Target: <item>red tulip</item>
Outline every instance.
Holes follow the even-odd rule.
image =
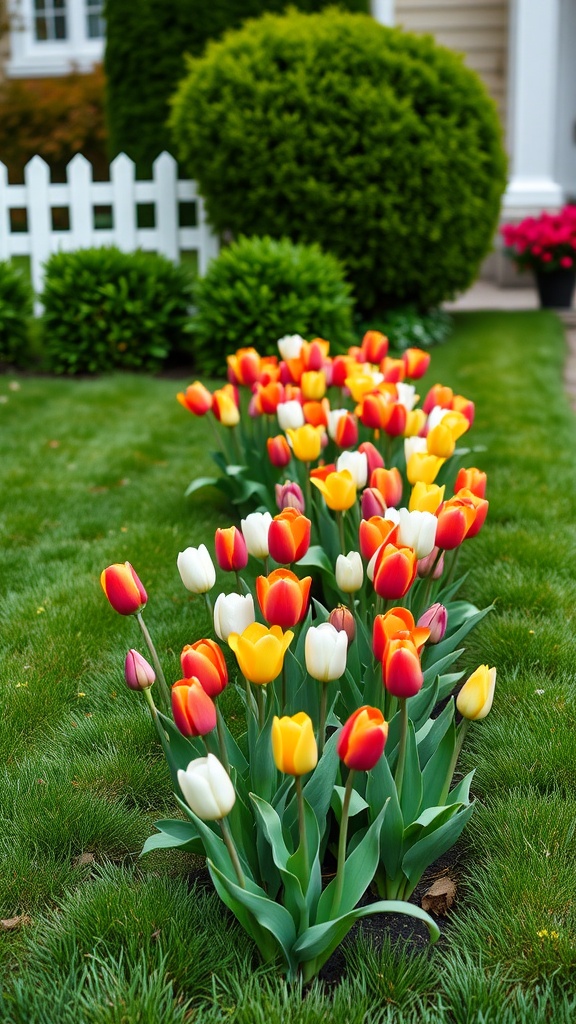
[[[392,542],[383,545],[377,556],[374,567],[373,586],[377,594],[387,600],[402,598],[410,588],[416,576],[417,568],[417,560],[415,551],[408,547],[397,547]]]
[[[216,707],[212,699],[205,691],[197,678],[179,680],[172,688],[171,698],[173,715],[176,726],[184,736],[204,736],[215,728],[217,720]]]
[[[303,620],[307,612],[310,588],[312,580],[309,576],[301,580],[289,570],[283,568],[274,570],[267,577],[259,576],[256,581],[256,591],[262,613],[267,622],[284,630]]]
[[[380,710],[366,705],[359,708],[351,715],[344,725],[337,742],[337,751],[340,758],[349,769],[354,770],[367,771],[373,768],[383,753],[388,734],[388,726]]]
[[[204,415],[211,410],[213,401],[211,392],[199,381],[196,381],[187,387],[185,393],[178,393],[176,397],[180,404],[194,414],[200,416]]]
[[[268,531],[268,539],[269,553],[274,560],[282,564],[287,564],[297,561],[305,555],[310,545],[311,521],[294,507],[285,507],[273,520]]]
[[[389,693],[399,698],[403,699],[413,696],[421,690],[423,683],[423,675],[419,657],[416,648],[409,640],[396,639],[389,642],[383,664],[383,682]]]
[[[147,594],[139,578],[129,562],[112,564],[102,572],[100,579],[103,590],[112,607],[119,613],[124,615],[137,614],[144,608],[147,602]]]
[[[239,571],[247,566],[248,554],[245,539],[235,525],[225,529],[217,528],[215,535],[215,552],[219,567],[225,571]]]
[[[216,697],[221,693],[228,683],[228,673],[225,659],[222,651],[216,642],[210,639],[200,639],[193,644],[184,646],[181,655],[181,663],[183,675],[187,679],[194,677],[198,679],[204,690],[211,697]]]

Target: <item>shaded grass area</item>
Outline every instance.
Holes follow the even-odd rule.
[[[564,345],[560,324],[548,313],[460,315],[453,340],[434,352],[429,384],[438,379],[476,400],[477,419],[470,443],[487,448],[465,459],[489,471],[489,525],[464,550],[465,596],[482,606],[496,600],[496,609],[469,638],[465,665],[497,664],[499,681],[492,714],[470,730],[463,767],[474,768],[478,808],[464,838],[459,904],[442,947],[425,956],[360,938],[347,945],[347,971],[333,991],[314,983],[305,998],[256,965],[249,943],[212,894],[188,885],[189,857],[157,853],[141,862],[136,857],[155,817],[174,812],[169,780],[144,708],[122,683],[122,653],[141,644],[135,621],[114,615],[102,597],[98,576],[110,562],[131,560],[151,597],[146,614],[170,680],[178,678],[178,651],[208,630],[204,606],[185,595],[175,567],[176,553],[189,544],[211,543],[214,528],[230,519],[215,491],[183,499],[188,479],[210,471],[207,423],[191,421],[174,400],[176,382],[124,376],[91,381],[20,380],[19,392],[0,379],[2,438],[0,652],[0,918],[27,913],[33,921],[19,932],[0,934],[0,971],[7,975],[0,1018],[8,1022],[179,1022],[253,1024],[268,1022],[458,1022],[572,1021],[576,1016],[575,734],[576,646],[574,639],[576,506],[575,425],[561,386]]]

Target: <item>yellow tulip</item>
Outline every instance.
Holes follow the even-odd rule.
[[[345,383],[350,392],[354,402],[359,403],[365,395],[374,391],[382,377],[380,374],[377,379],[373,374],[361,371],[354,371],[346,378]]]
[[[468,679],[460,691],[457,698],[457,709],[464,718],[470,720],[480,720],[486,717],[492,706],[496,681],[496,668],[490,668],[486,665],[480,665]]]
[[[449,429],[456,442],[470,427],[470,423],[467,417],[462,413],[458,411],[448,411],[442,418],[441,425]]]
[[[303,426],[293,429],[288,428],[286,432],[290,441],[294,456],[299,460],[305,462],[312,462],[317,460],[321,451],[322,441],[322,437],[324,433],[324,426],[319,426],[315,427],[310,424],[304,424]]]
[[[241,634],[231,633],[228,638],[228,643],[236,656],[240,670],[249,681],[256,684],[266,684],[274,680],[281,672],[285,655],[294,634],[291,630],[284,632],[276,624],[269,628],[259,622],[253,622]]]
[[[453,454],[456,444],[456,440],[448,426],[446,426],[443,420],[428,433],[427,438],[427,447],[428,453],[443,459],[449,458]]]
[[[306,774],[314,769],[318,760],[318,751],[311,718],[305,712],[300,712],[292,717],[286,716],[279,718],[275,716],[272,723],[272,745],[274,760],[277,767],[282,773],[298,776]]]
[[[426,413],[421,409],[413,409],[407,413],[406,426],[404,432],[404,437],[411,437],[419,435],[426,421]]]
[[[357,490],[355,481],[350,471],[346,469],[329,473],[324,480],[312,477],[311,482],[322,494],[328,507],[334,511],[343,511],[352,507],[355,503]]]
[[[429,453],[415,451],[409,458],[406,471],[408,480],[412,485],[418,482],[423,482],[427,484],[432,484],[445,460]]]
[[[326,392],[326,378],[324,372],[320,370],[318,371],[310,370],[303,373],[300,382],[303,398],[308,401],[315,400],[319,400],[323,398]]]
[[[413,487],[409,503],[409,511],[426,511],[435,514],[444,499],[445,485],[441,486],[432,483],[416,482]]]

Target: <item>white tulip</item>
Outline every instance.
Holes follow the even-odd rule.
[[[322,682],[327,682],[341,677],[346,669],[346,660],[348,641],[346,632],[337,630],[329,622],[325,622],[316,627],[310,627],[306,633],[305,644],[305,657],[307,672],[314,678]]]
[[[199,818],[205,821],[219,820],[227,815],[235,804],[236,795],[230,777],[221,763],[213,754],[195,759],[188,764],[186,771],[179,769],[177,773],[179,786],[188,805]]]
[[[289,336],[289,335],[284,336],[278,340],[277,344],[282,360],[298,359],[304,342],[304,340],[299,334]]]
[[[214,586],[216,578],[216,571],[210,555],[205,545],[201,544],[198,548],[189,547],[184,551],[179,553],[177,560],[177,566],[184,586],[192,593],[201,594],[206,593]]]
[[[435,545],[436,530],[438,521],[437,517],[429,512],[416,510],[412,511],[402,507],[399,511],[399,520],[398,543],[413,548],[418,559],[424,558],[431,553]]]
[[[397,402],[405,407],[408,412],[412,411],[418,399],[415,386],[404,382],[399,382],[396,384],[397,394]]]
[[[440,406],[434,406],[430,412],[427,419],[427,431],[429,432],[442,422],[443,419],[450,410],[444,408]]]
[[[427,452],[427,439],[416,436],[404,438],[404,448],[406,464],[407,465],[412,455],[416,452]]]
[[[356,551],[350,551],[347,556],[341,554],[337,557],[335,569],[335,573],[337,585],[340,590],[345,593],[353,593],[361,588],[363,581],[363,567],[360,553]]]
[[[301,404],[296,400],[291,400],[277,405],[277,417],[281,429],[285,431],[289,429],[297,429],[305,424],[304,413]]]
[[[343,451],[338,458],[336,463],[337,471],[348,470],[351,474],[355,482],[357,489],[362,489],[366,486],[368,475],[368,466],[367,457],[364,452],[354,451]]]
[[[343,417],[347,415],[348,410],[344,408],[339,409],[333,409],[328,412],[328,433],[331,439],[335,440],[338,423]]]
[[[214,606],[214,628],[218,638],[227,643],[229,635],[234,632],[242,634],[245,629],[255,621],[254,601],[251,594],[243,595],[232,593],[228,595],[220,594],[217,599]]]
[[[400,520],[400,514],[399,510],[392,506],[391,506],[386,509],[383,518],[397,525],[399,524]]]
[[[246,542],[248,553],[253,556],[262,559],[268,557],[269,553],[268,540],[268,533],[272,519],[272,515],[268,512],[261,513],[255,512],[249,514],[246,518],[241,520],[241,525],[242,533]]]

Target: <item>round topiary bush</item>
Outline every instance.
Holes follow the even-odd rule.
[[[29,329],[33,308],[33,292],[29,282],[22,272],[9,261],[0,261],[0,362],[14,364],[20,366],[25,365],[29,348]]]
[[[461,57],[424,37],[381,26],[368,17],[333,10],[309,16],[293,11],[285,16],[267,15],[209,45],[203,57],[189,60],[188,73],[174,97],[171,124],[182,160],[199,183],[211,222],[218,231],[290,237],[296,241],[317,242],[343,260],[364,314],[386,306],[412,303],[430,307],[469,285],[491,244],[506,178],[506,162],[495,105],[477,75],[465,67]]]
[[[345,282],[343,269],[334,256],[322,252],[317,245],[294,244],[287,239],[276,240],[269,237],[242,237],[225,249],[210,263],[206,276],[196,282],[194,293],[197,313],[191,325],[195,340],[194,357],[196,366],[206,372],[221,370],[226,354],[242,346],[253,345],[262,353],[277,353],[276,341],[285,334],[299,334],[307,338],[320,335],[337,345],[348,345],[355,340],[352,327],[352,303],[349,285]]]
[[[54,253],[46,262],[43,292],[41,298],[44,308],[43,322],[44,352],[48,369],[56,373],[91,373],[108,371],[116,368],[155,371],[174,353],[182,354],[185,331],[189,318],[192,284],[187,267],[175,265],[163,255],[139,251],[126,253],[114,247]]]

